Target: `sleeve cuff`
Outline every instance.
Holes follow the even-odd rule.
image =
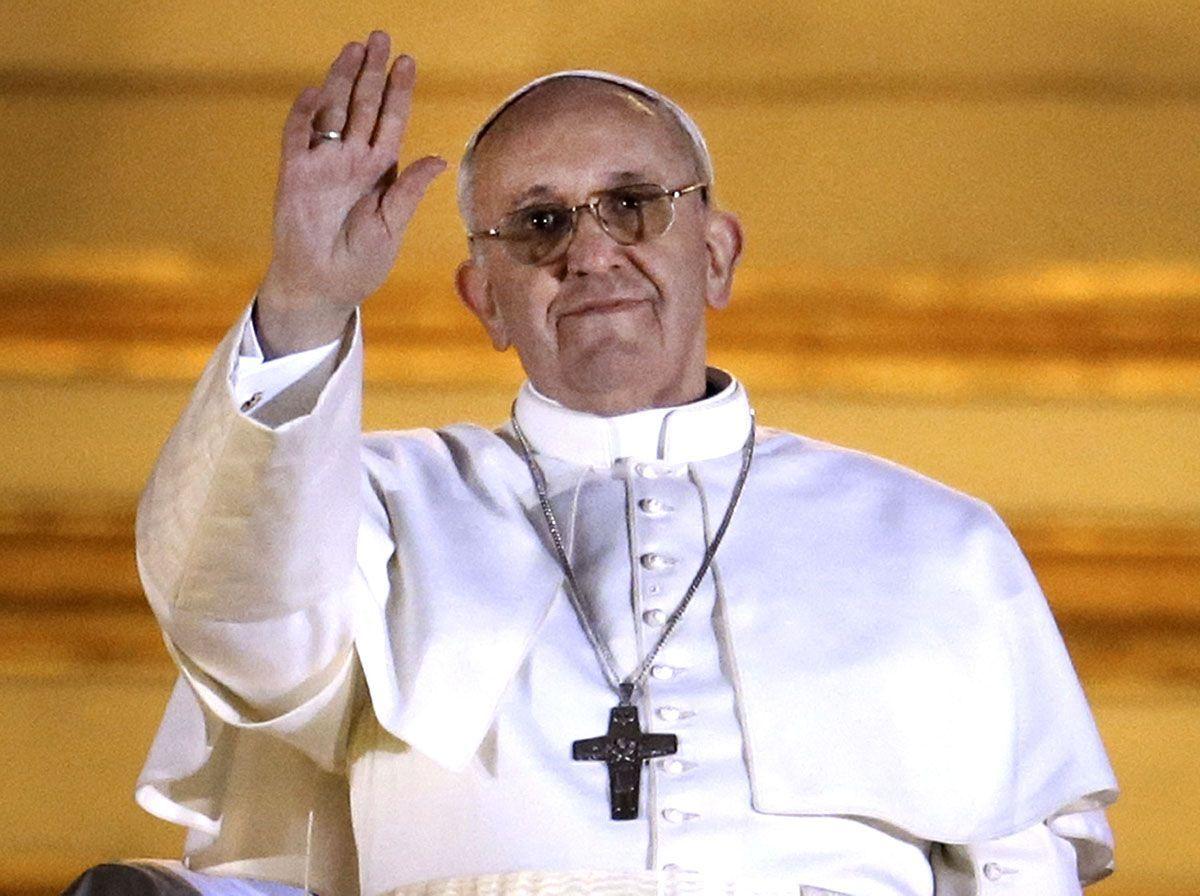
[[[266,360],[250,313],[246,318],[239,353],[235,361],[230,379],[238,404],[244,413],[266,403],[328,361],[344,341],[344,336],[324,345]],[[357,326],[357,310],[349,331],[353,333]]]
[[[1111,875],[1115,868],[1113,834],[1105,812],[1102,808],[1092,808],[1058,815],[1048,820],[1046,824],[1053,834],[1071,843],[1077,856],[1078,875],[1082,885],[1089,885]]]
[[[304,752],[326,771],[340,772],[354,701],[354,672],[357,660],[353,647],[349,648],[315,691],[296,705],[264,718],[256,717],[243,702],[218,683],[180,652],[169,637],[163,637],[167,650],[200,702],[221,721],[242,729],[270,732]]]

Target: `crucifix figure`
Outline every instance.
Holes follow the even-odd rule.
[[[572,747],[573,759],[606,761],[609,774],[611,818],[615,820],[635,819],[638,815],[641,771],[643,762],[656,757],[673,754],[678,750],[677,735],[644,733],[640,728],[637,707],[620,704],[611,710],[607,735],[574,741]]]

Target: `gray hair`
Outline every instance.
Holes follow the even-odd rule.
[[[647,100],[668,114],[689,139],[699,174],[709,186],[708,193],[711,197],[714,174],[711,159],[706,142],[699,128],[690,116],[677,104],[662,94],[636,81],[607,72],[591,70],[564,70],[540,77],[528,83],[507,97],[488,117],[472,135],[466,144],[457,175],[457,199],[460,215],[467,228],[472,229],[471,210],[471,183],[473,172],[473,157],[480,140],[503,113],[519,99],[549,81],[572,78],[596,80],[612,84]]]

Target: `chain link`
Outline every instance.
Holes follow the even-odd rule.
[[[608,684],[617,693],[620,705],[631,705],[643,687],[652,665],[667,638],[671,635],[708,571],[739,502],[748,474],[753,455],[756,427],[752,411],[750,430],[742,450],[741,467],[728,505],[716,532],[706,548],[701,564],[679,603],[665,621],[662,632],[653,646],[631,674],[621,680],[611,650],[600,638],[586,606],[582,603],[581,592],[569,561],[559,526],[550,504],[545,476],[521,428],[517,422],[514,404],[510,422],[518,440],[522,456],[530,472],[558,561],[568,585],[568,598],[599,661]]]

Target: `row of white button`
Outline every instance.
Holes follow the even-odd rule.
[[[679,776],[695,767],[696,763],[683,760],[675,755],[658,760],[658,767],[668,775]],[[694,712],[679,707],[667,705],[656,708],[655,715],[663,721],[673,722],[693,716]],[[681,824],[689,820],[700,817],[698,813],[690,812],[674,807],[666,807],[660,813],[663,820],[671,824]],[[651,668],[651,675],[658,680],[670,680],[682,673],[683,669],[665,664],[657,664]],[[642,616],[649,623],[660,618],[665,621],[666,614],[652,609]],[[678,865],[665,865],[664,870],[678,870]]]
[[[648,497],[638,500],[638,507],[645,515],[653,517],[662,516],[674,510],[674,508],[660,499],[653,497]],[[647,553],[640,556],[640,564],[647,570],[656,571],[674,566],[674,559],[655,553]],[[645,623],[653,627],[660,627],[665,624],[667,617],[666,612],[660,609],[652,609],[644,612],[641,617]],[[656,583],[651,583],[648,588],[649,594],[656,595],[661,592],[661,586]]]
[[[645,464],[638,464],[635,469],[638,474],[646,478],[657,478],[663,476],[679,476],[686,472],[686,467],[679,467]],[[676,562],[675,558],[654,552],[647,552],[638,559],[643,568],[649,571],[661,571],[673,567]],[[656,517],[665,515],[673,511],[673,507],[658,498],[649,497],[638,500],[638,509],[648,516]],[[659,768],[669,775],[678,776],[693,768],[695,764],[676,757],[669,757],[659,761]],[[699,815],[673,807],[666,807],[660,813],[664,821],[673,824],[680,824]],[[672,706],[664,706],[656,710],[656,716],[665,721],[678,721],[694,714],[690,711]],[[659,680],[670,680],[675,678],[684,670],[665,664],[657,664],[651,668],[651,676]],[[648,625],[660,627],[666,623],[667,615],[662,609],[650,609],[641,614],[643,621]],[[679,866],[673,863],[662,866],[665,871],[680,871]],[[662,589],[656,584],[651,584],[648,590],[654,595]]]

